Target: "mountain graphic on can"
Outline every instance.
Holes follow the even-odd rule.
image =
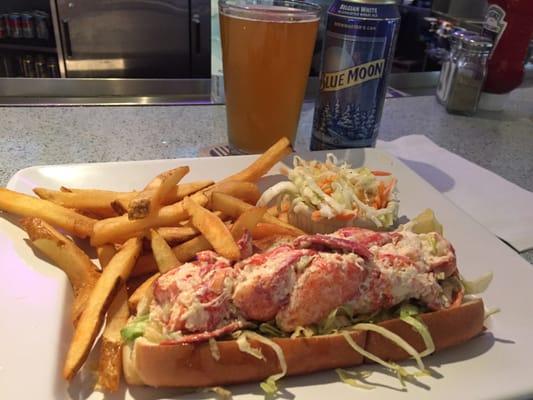
[[[376,140],[391,68],[400,20],[399,12],[394,0],[335,0],[328,9],[327,21],[320,75],[320,92],[315,107],[311,145],[311,150],[319,150],[341,148],[368,147],[374,146]]]

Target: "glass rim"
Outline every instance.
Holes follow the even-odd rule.
[[[278,18],[283,17],[291,19],[294,18],[298,20],[308,20],[320,18],[320,14],[322,9],[320,5],[306,1],[284,0],[218,0],[219,12],[229,16],[252,16],[259,17],[263,15],[268,18],[274,16]],[[269,6],[271,7],[262,9],[256,6]]]

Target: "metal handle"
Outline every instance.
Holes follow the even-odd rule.
[[[194,25],[195,39],[196,43],[195,44],[195,50],[197,54],[201,54],[201,39],[200,41],[201,33],[201,26],[200,15],[197,13],[193,13],[195,14],[192,14],[191,20]]]
[[[70,33],[69,28],[69,24],[67,19],[64,19],[61,21],[62,25],[63,38],[65,53],[66,57],[72,57],[72,51]]]

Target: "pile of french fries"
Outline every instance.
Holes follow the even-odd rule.
[[[69,380],[77,373],[87,358],[103,325],[99,358],[97,389],[114,392],[119,387],[122,369],[121,360],[122,341],[120,332],[139,303],[150,291],[153,283],[161,274],[193,259],[198,252],[211,249],[233,261],[242,257],[238,241],[247,230],[254,239],[263,239],[277,235],[299,236],[303,232],[289,224],[277,210],[254,207],[260,195],[256,182],[290,152],[290,142],[283,138],[245,169],[216,183],[208,180],[186,183],[179,183],[190,170],[186,165],[159,174],[140,191],[126,192],[68,188],[62,187],[58,190],[35,188],[35,197],[0,188],[0,210],[22,216],[21,225],[29,237],[29,243],[50,261],[65,272],[71,284],[75,298],[71,311],[74,334],[64,363],[63,376]],[[75,243],[70,237],[87,238],[96,249],[99,263],[95,263]]]

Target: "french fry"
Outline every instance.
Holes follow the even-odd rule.
[[[175,267],[180,264],[178,259],[172,250],[172,249],[167,243],[164,238],[159,235],[155,230],[151,229],[151,245],[153,254],[160,272],[164,273]]]
[[[102,217],[108,218],[117,215],[115,211],[111,206],[111,202],[123,198],[127,198],[130,194],[101,190],[87,190],[71,192],[72,191],[60,191],[52,190],[38,187],[33,189],[34,193],[42,199],[48,200],[67,208],[75,209],[86,212],[90,212]]]
[[[198,235],[199,231],[192,226],[180,226],[176,227],[163,227],[157,229],[158,234],[164,238],[167,243],[171,244],[175,244],[184,242]]]
[[[153,213],[161,207],[162,201],[165,197],[189,171],[189,167],[183,166],[167,171],[157,176],[156,179],[149,184],[146,189],[136,195],[128,204],[128,219],[140,219],[146,217],[149,213]]]
[[[70,209],[61,206],[49,201],[33,197],[3,188],[0,188],[0,210],[26,217],[35,217],[40,218],[52,225],[57,226],[74,235],[83,238],[91,235],[94,225],[97,220],[83,216]]]
[[[116,253],[117,251],[114,245],[108,244],[106,245],[100,246],[96,248],[97,255],[100,265],[102,269],[106,267],[109,262],[113,257]]]
[[[286,224],[289,224],[288,213],[286,212],[281,212],[277,217],[279,220]]]
[[[281,228],[285,228],[286,232],[291,232],[292,236],[298,236],[306,234],[304,231],[298,228],[271,215],[265,214],[263,217],[262,221],[266,223],[268,223],[280,226]]]
[[[119,388],[122,369],[122,348],[123,342],[120,332],[127,322],[129,317],[128,299],[125,285],[121,285],[109,308],[106,317],[106,323],[102,338],[98,367],[98,377],[95,389],[114,392]]]
[[[180,184],[170,190],[162,201],[162,205],[169,205],[181,200],[185,197],[193,194],[213,185],[213,181],[207,180],[198,181]],[[117,199],[110,204],[112,208],[117,215],[122,215],[128,213],[129,202],[134,196],[130,196],[123,199]]]
[[[191,169],[187,166],[182,167],[169,171],[162,178],[161,184],[155,189],[155,192],[152,198],[152,202],[154,207],[161,207],[163,200],[172,190],[172,189],[176,189],[178,184],[181,180]]]
[[[211,209],[220,211],[232,218],[238,218],[243,212],[252,207],[252,206],[241,200],[223,193],[215,192],[211,196],[209,205]],[[305,234],[303,231],[289,224],[282,221],[268,213],[265,213],[261,221],[277,225],[284,228],[294,236],[297,236]]]
[[[242,181],[224,181],[216,184],[207,191],[206,194],[209,195],[214,192],[222,192],[242,200],[250,204],[255,205],[259,199],[261,194],[259,188],[255,183]]]
[[[184,263],[189,261],[194,258],[197,253],[201,251],[213,249],[213,248],[209,241],[202,235],[201,235],[187,241],[177,246],[173,247],[173,251],[176,256],[180,262]],[[149,266],[148,260],[145,260],[146,263],[145,268]]]
[[[71,312],[71,318],[75,325],[84,309],[90,294],[100,274],[97,271],[96,267],[85,253],[71,240],[60,233],[47,223],[39,218],[27,217],[21,220],[21,224],[29,236],[31,245],[40,251],[58,267],[66,273],[72,287],[74,295],[74,300]]]
[[[120,216],[128,213],[129,200],[125,199],[118,199],[111,202],[110,205],[113,210],[117,216]]]
[[[104,220],[98,221],[94,224],[93,233],[91,237],[91,245],[98,246],[108,243],[119,242],[138,233],[150,228],[168,226],[174,226],[180,221],[187,219],[188,215],[183,206],[183,201],[160,208],[157,212],[142,219],[134,220],[129,220],[127,215],[111,218]],[[205,205],[209,199],[203,194],[199,192],[189,197],[200,205]]]
[[[293,230],[285,228],[286,227],[276,224],[267,223],[263,222],[259,222],[251,232],[253,240],[258,240],[273,236],[297,236]]]
[[[98,246],[108,243],[119,243],[129,238],[137,235],[149,228],[176,226],[178,222],[188,219],[188,215],[183,207],[183,201],[167,206],[161,208],[154,214],[138,220],[129,220],[127,214],[95,222],[91,238],[91,245]],[[217,192],[222,193],[231,193],[244,196],[245,194],[254,199],[257,188],[254,184],[226,182],[217,186]],[[212,192],[212,188],[203,193],[196,193],[189,197],[203,207],[208,201],[208,197]],[[243,201],[250,208],[252,206]]]
[[[279,212],[278,207],[279,206],[275,205],[268,208],[267,212],[275,217],[277,217],[279,216]]]
[[[135,310],[140,300],[146,295],[147,291],[151,289],[153,282],[163,273],[164,273],[180,264],[180,262],[172,250],[163,237],[154,230],[152,228],[151,233],[151,242],[153,254],[143,256],[145,259],[150,258],[150,262],[156,261],[155,262],[159,271],[149,278],[135,290],[135,291],[130,297],[128,301],[131,310]]]
[[[219,211],[227,215],[233,219],[237,219],[242,213],[248,209],[252,208],[253,206],[247,203],[232,196],[219,192],[215,192],[211,194],[209,203],[208,204],[209,209],[215,211]]]
[[[115,211],[108,209],[91,209],[87,208],[87,209],[72,208],[72,210],[79,214],[95,220],[99,220],[114,217],[118,215]]]
[[[91,348],[102,325],[106,311],[109,307],[116,292],[119,288],[127,279],[139,255],[141,248],[141,240],[138,238],[133,238],[128,240],[111,260],[98,279],[90,295],[85,308],[77,324],[67,355],[63,370],[63,375],[65,379],[70,380],[78,371],[86,359]]]
[[[164,201],[165,203],[171,204],[193,194],[210,186],[214,183],[212,180],[202,180],[198,181],[183,183],[170,191]],[[64,186],[60,187],[60,192],[73,193],[77,193],[86,197],[91,197],[95,190],[93,189],[89,189],[69,188]],[[129,201],[133,199],[137,195],[137,191],[126,192],[106,191],[102,191],[112,194],[113,199],[123,199]]]
[[[199,205],[188,197],[183,200],[185,209],[189,215],[192,223],[204,236],[218,254],[230,260],[236,260],[240,258],[240,250],[227,227],[221,219],[211,212]]]
[[[131,273],[131,278],[139,279],[144,276],[157,272],[158,270],[157,264],[154,257],[152,253],[147,253],[140,256],[137,261]],[[184,262],[179,256],[178,259],[180,262]]]
[[[156,279],[161,275],[158,271],[156,273],[144,281],[131,295],[128,300],[129,309],[135,314],[137,307],[139,303],[146,295],[151,288]]]
[[[292,149],[291,148],[290,141],[286,138],[282,138],[277,142],[245,169],[224,179],[223,181],[239,181],[256,182],[264,175],[278,162],[291,153]]]
[[[188,196],[205,189],[214,184],[213,180],[202,180],[200,181],[196,181],[185,183],[181,183],[167,193],[163,200],[163,204],[167,205],[179,201]]]
[[[62,186],[59,191],[42,188],[36,188],[33,190],[40,198],[51,201],[68,208],[91,211],[101,216],[107,216],[121,215],[127,212],[129,202],[139,193],[135,191],[129,192],[122,192],[92,189],[67,188]],[[171,189],[166,195],[162,201],[162,205],[167,205],[172,204],[180,200],[212,185],[213,180],[202,180],[188,183],[184,183]]]
[[[193,259],[197,253],[206,250],[212,250],[213,248],[209,242],[202,234],[173,247],[172,250],[179,261],[179,262],[184,263]],[[158,267],[153,254],[150,253],[140,256],[132,272],[132,277],[138,277],[158,271]]]
[[[258,207],[253,207],[244,211],[237,219],[233,225],[231,229],[231,233],[236,241],[240,239],[246,230],[247,230],[251,233],[255,227],[261,220],[267,209]]]

